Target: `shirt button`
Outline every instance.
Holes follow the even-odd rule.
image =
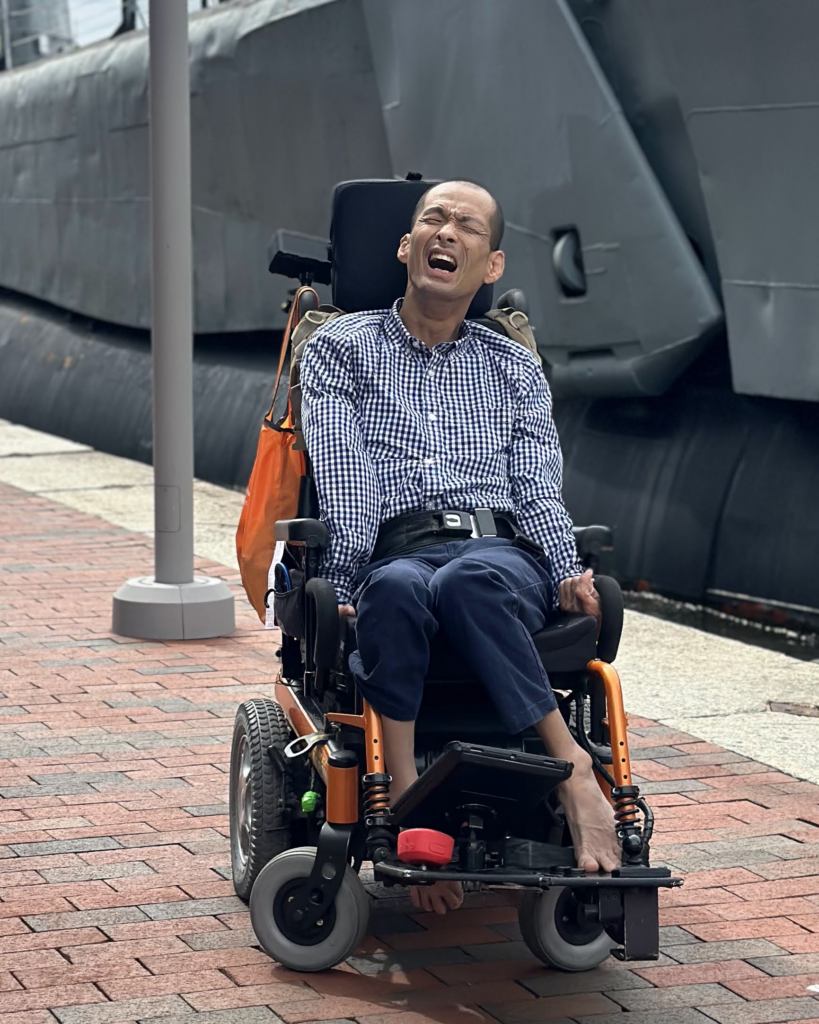
[[[430,421],[434,421],[437,419],[437,415],[435,413],[431,413],[429,417]]]
[[[428,457],[423,460],[425,465],[426,465],[430,466],[435,464],[436,460],[434,457]]]

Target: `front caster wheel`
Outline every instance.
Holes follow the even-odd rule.
[[[531,952],[549,967],[569,972],[592,970],[605,961],[616,944],[606,933],[600,924],[582,920],[577,901],[569,887],[555,887],[542,893],[528,891],[520,902],[518,914],[522,936]]]
[[[310,875],[317,851],[312,847],[300,847],[281,853],[267,864],[257,877],[250,899],[251,923],[260,944],[269,955],[284,966],[300,972],[316,972],[329,969],[344,961],[356,951],[366,933],[369,917],[369,899],[362,883],[349,864],[334,903],[324,917],[308,928],[301,927],[290,916],[288,906],[294,894]]]

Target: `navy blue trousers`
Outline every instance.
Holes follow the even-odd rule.
[[[557,707],[550,684],[531,637],[554,615],[552,582],[548,556],[537,557],[500,538],[482,538],[443,543],[403,557],[368,564],[357,576],[354,600],[357,610],[357,651],[350,656],[350,667],[362,693],[375,710],[398,722],[417,719],[430,662],[430,646],[439,629],[469,676],[474,676],[486,689],[507,732],[516,734],[537,722]]]

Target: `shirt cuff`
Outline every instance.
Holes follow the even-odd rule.
[[[585,570],[581,563],[575,566],[568,568],[564,573],[559,581],[555,584],[553,598],[554,609],[559,610],[559,595],[561,583],[566,579],[575,578],[582,576]]]
[[[353,589],[353,579],[349,577],[342,577],[325,573],[324,578],[328,580],[334,588],[339,605],[351,604]]]

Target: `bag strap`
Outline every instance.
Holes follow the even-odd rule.
[[[507,336],[527,348],[537,360],[542,367],[542,360],[537,348],[535,337],[526,314],[512,308],[490,309],[485,316],[499,325]]]
[[[291,306],[283,336],[279,362],[273,390],[270,408],[265,418],[269,420],[274,410],[280,382],[287,353],[289,349],[293,332],[299,321],[299,312],[301,301],[306,293],[311,293],[315,298],[316,305],[320,304],[317,292],[309,286],[300,286],[295,293]],[[289,411],[289,395],[288,397],[288,413]]]

